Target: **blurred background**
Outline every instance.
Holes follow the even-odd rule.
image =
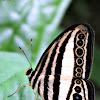
[[[32,65],[34,70],[38,62],[41,56],[44,51],[53,40],[55,38],[63,31],[70,26],[74,24],[82,23],[86,23],[90,24],[93,28],[95,32],[95,38],[94,57],[93,68],[92,73],[90,79],[94,84],[95,88],[96,99],[94,100],[100,100],[100,70],[99,64],[100,64],[99,60],[100,56],[100,32],[99,34],[100,28],[100,1],[98,0],[0,0],[0,100],[33,100],[34,96],[34,95],[31,88],[29,87],[23,87],[13,96],[9,98],[7,97],[8,95],[13,93],[17,89],[19,85],[28,83],[28,79],[25,75],[25,71],[29,66],[29,65],[26,59],[21,52],[18,47],[20,46],[25,52],[29,59],[30,61],[31,57],[31,48],[30,43],[31,37],[33,40],[33,52],[32,50],[33,58]],[[37,100],[41,97],[38,96]]]

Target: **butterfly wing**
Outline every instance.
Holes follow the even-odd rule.
[[[66,93],[65,93],[67,96],[67,100],[71,100],[71,95],[73,93],[74,93],[72,89],[71,94],[69,94],[70,93],[69,91],[74,87],[71,87],[72,83],[72,81],[74,78],[78,78],[79,79],[84,83],[81,87],[85,92],[82,92],[79,96],[84,97],[85,93],[86,92],[90,91],[93,91],[93,89],[88,91],[88,86],[91,87],[92,88],[93,86],[89,84],[90,85],[87,85],[89,83],[87,80],[89,77],[91,72],[93,57],[93,53],[94,37],[94,33],[92,29],[89,25],[85,24],[79,24],[72,26],[59,35],[51,44],[46,50],[43,54],[34,72],[29,79],[31,81],[31,85],[34,90],[35,87],[39,87],[38,81],[39,82],[41,76],[45,76],[42,78],[43,84],[42,89],[46,90],[45,87],[50,87],[49,86],[49,82],[51,87],[53,88],[49,90],[53,90],[53,100],[59,100],[59,95],[66,97],[60,94],[64,92],[63,88],[59,88],[65,86],[65,89],[67,87]],[[44,100],[52,100],[46,97],[46,94],[50,95],[49,91],[44,91],[42,94],[40,93],[42,97],[47,98]],[[61,76],[66,76],[66,77],[64,81],[67,82],[66,85],[63,84],[63,77]],[[50,75],[53,76],[52,82],[51,81],[48,76]],[[89,99],[82,99],[83,100],[91,100],[89,96],[85,97]],[[87,88],[84,88],[84,84],[85,86],[85,83]],[[74,99],[77,100],[81,100],[81,99]],[[52,85],[50,84],[52,83]],[[66,79],[67,78],[69,79]],[[46,86],[45,85],[46,83]],[[73,96],[72,97],[73,99]]]

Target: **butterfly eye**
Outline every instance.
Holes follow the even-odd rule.
[[[76,92],[79,93],[81,92],[81,88],[78,86],[76,86],[75,89]]]
[[[85,51],[81,48],[77,48],[76,51],[76,55],[79,57],[83,56],[84,52]]]
[[[29,67],[26,71],[25,74],[28,75],[31,73],[32,69],[32,68]]]
[[[74,93],[76,94],[73,94],[73,100],[82,100],[81,94],[80,96],[78,93]]]

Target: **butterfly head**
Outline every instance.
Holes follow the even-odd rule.
[[[31,81],[35,73],[35,71],[32,71],[34,70],[30,67],[26,69],[28,70],[25,71],[25,73],[28,77],[28,79],[31,86]]]
[[[28,77],[31,73],[32,73],[33,69],[29,67],[28,69],[27,67],[27,71],[26,69],[25,73]]]

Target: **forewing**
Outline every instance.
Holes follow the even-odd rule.
[[[77,75],[77,70],[80,66],[79,72],[81,69],[81,73],[79,77],[81,77],[85,79],[88,79],[90,74],[92,65],[93,57],[93,51],[94,37],[94,33],[92,29],[89,25],[85,24],[80,24],[76,25],[75,25],[69,28],[59,35],[50,45],[43,54],[36,68],[35,73],[37,75],[43,74],[44,75],[58,75],[78,76],[79,74]]]

